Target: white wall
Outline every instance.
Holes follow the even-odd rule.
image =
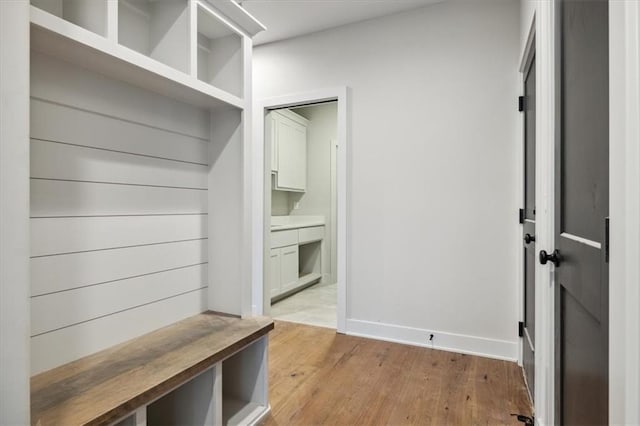
[[[256,99],[345,85],[352,89],[349,195],[347,331],[420,344],[425,342],[427,330],[437,334],[433,345],[512,359],[517,357],[516,247],[518,243],[515,153],[517,77],[519,46],[519,2],[508,0],[482,1],[451,1],[404,13],[255,48],[254,79]]]
[[[208,112],[99,75],[39,53],[31,54],[31,100],[30,104],[31,244],[31,373],[36,374],[207,310],[208,264],[208,242],[207,203],[210,118]]]

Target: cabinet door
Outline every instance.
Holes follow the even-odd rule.
[[[291,289],[297,286],[299,275],[299,257],[298,244],[281,248],[281,287],[283,292]]]
[[[281,285],[281,249],[271,249],[270,254],[270,291],[271,297],[276,296],[282,292]]]
[[[307,153],[307,131],[306,127],[284,116],[279,116],[275,122],[278,148],[277,153],[278,172],[277,177],[277,189],[305,192],[306,187]]]
[[[278,136],[277,132],[278,128],[277,119],[277,114],[269,113],[266,118],[265,135],[270,138],[271,142],[271,172],[278,172]]]

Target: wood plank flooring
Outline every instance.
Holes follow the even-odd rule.
[[[519,413],[531,416],[531,408],[520,368],[514,363],[337,334],[335,330],[292,323],[277,321],[275,329],[270,335],[269,360],[269,377],[271,413],[264,424],[269,426],[300,425],[480,425],[520,424],[509,414]]]

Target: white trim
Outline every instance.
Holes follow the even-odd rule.
[[[581,237],[565,232],[564,232],[560,234],[561,237],[577,242],[594,248],[601,249],[601,243]]]
[[[609,347],[609,423],[614,424],[640,424],[640,309],[640,266],[638,262],[640,258],[640,147],[638,142],[640,138],[640,4],[631,1],[623,2],[609,1],[610,101],[610,238],[611,256],[610,260]]]
[[[241,255],[243,260],[240,265],[245,265],[252,262],[253,255],[252,244],[253,240],[252,225],[253,192],[252,181],[254,171],[253,167],[252,138],[253,124],[252,119],[254,112],[249,103],[246,109],[242,113],[243,148],[242,157],[242,184],[243,192],[242,205],[242,244]],[[242,60],[244,72],[243,79],[243,95],[245,100],[251,100],[253,96],[253,66],[252,55],[253,49],[252,40],[244,35],[242,39]],[[241,277],[241,301],[240,311],[242,316],[246,316],[252,313],[253,296],[252,292],[253,270],[246,268],[242,268]]]
[[[347,250],[347,230],[349,229],[347,192],[349,183],[348,178],[348,166],[350,162],[350,120],[349,89],[344,86],[276,97],[256,101],[254,105],[255,116],[254,121],[253,165],[254,175],[253,182],[252,232],[253,236],[252,263],[252,310],[255,315],[266,314],[269,298],[265,296],[263,285],[265,269],[264,260],[266,258],[265,245],[266,234],[269,230],[265,215],[266,204],[264,195],[268,181],[265,164],[264,116],[266,110],[332,100],[338,100],[338,114],[337,137],[338,148],[337,169],[337,269],[338,273],[337,290],[337,331],[343,333],[346,328],[346,299],[348,259]]]
[[[310,122],[310,121],[298,114],[290,110],[286,109],[283,109],[279,110],[273,111],[273,113],[276,113],[288,118],[293,121],[303,126],[308,126]]]
[[[208,3],[220,10],[223,14],[240,27],[247,36],[252,37],[268,28],[263,24],[250,13],[236,2],[233,0],[204,0],[204,2]],[[203,4],[203,0],[198,0],[198,4]]]
[[[376,339],[386,341],[447,351],[515,362],[518,356],[518,340],[513,342],[496,339],[490,339],[439,331],[360,320],[347,319],[347,334],[349,335]],[[430,333],[434,335],[433,341],[429,342]]]
[[[536,246],[551,252],[554,248],[555,242],[554,234],[555,202],[554,174],[555,170],[556,111],[557,93],[556,89],[557,73],[556,24],[558,0],[536,2],[535,20],[536,68],[536,233]],[[535,417],[539,424],[554,424],[555,393],[554,310],[554,290],[553,267],[536,264],[536,273],[535,314],[536,319],[535,336],[536,347],[535,356]]]
[[[30,282],[29,258],[30,254],[29,219],[30,212],[29,201],[29,104],[30,83],[29,78],[29,2],[0,1],[0,424],[30,424],[29,383],[30,373]]]
[[[535,43],[536,26],[535,11],[534,11],[529,27],[527,39],[525,43],[523,51],[521,53],[520,63],[519,67],[519,71],[522,75],[525,72],[530,58],[531,49],[535,49],[534,41]],[[524,78],[520,81],[523,82]],[[525,23],[521,23],[522,26]]]

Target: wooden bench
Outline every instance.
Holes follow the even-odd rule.
[[[51,425],[109,424],[120,421],[124,424],[145,425],[148,418],[163,416],[163,424],[171,424],[171,408],[162,407],[162,399],[176,401],[175,395],[164,396],[178,391],[195,378],[213,371],[210,380],[200,381],[208,385],[217,381],[213,389],[207,389],[212,396],[204,424],[243,423],[239,419],[229,420],[243,408],[237,401],[228,403],[233,407],[233,413],[222,413],[223,385],[220,381],[225,360],[230,359],[229,366],[236,365],[230,373],[238,376],[229,378],[231,393],[237,393],[238,381],[246,381],[248,372],[241,366],[243,351],[262,358],[260,371],[253,371],[263,377],[248,377],[249,381],[264,381],[264,398],[260,401],[247,401],[248,405],[258,406],[268,413],[266,397],[266,335],[274,326],[273,321],[265,317],[243,319],[206,312],[94,354],[37,375],[31,378],[31,424],[46,426]],[[197,389],[196,394],[201,395],[203,390]],[[253,366],[247,370],[256,370],[254,361]],[[235,353],[239,360],[233,361]]]

